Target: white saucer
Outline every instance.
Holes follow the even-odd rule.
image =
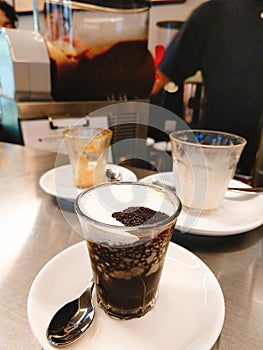
[[[226,191],[222,209],[216,214],[201,216],[195,216],[183,210],[179,216],[177,221],[176,228],[181,231],[200,235],[223,236],[243,233],[259,227],[263,224],[263,195],[232,191]],[[148,183],[153,183],[156,181],[167,185],[174,186],[173,172],[166,172],[145,177],[141,181]],[[249,186],[236,180],[231,180],[229,184],[233,187],[247,187]]]
[[[154,143],[153,148],[160,151],[171,152],[171,142],[162,141]]]
[[[54,168],[48,171],[42,175],[39,181],[40,187],[47,193],[54,196],[71,201],[75,201],[75,200],[78,195],[82,190],[78,189],[74,184],[74,180],[71,166],[72,165],[68,164],[66,165]],[[115,171],[119,171],[122,177],[122,181],[136,181],[137,179],[136,175],[130,170],[121,166],[116,165],[112,164],[107,164],[107,168],[111,169]]]
[[[110,318],[95,304],[95,318],[92,324],[83,337],[66,348],[78,350],[100,350],[104,349],[111,350],[121,349],[130,350],[158,350],[162,349],[169,350],[209,350],[216,341],[221,331],[224,322],[225,308],[223,293],[217,280],[209,268],[197,257],[193,253],[171,242],[170,244],[161,281],[159,295],[155,307],[142,318],[125,321]],[[81,294],[91,277],[90,263],[85,242],[80,242],[57,255],[44,266],[35,279],[29,293],[27,307],[29,322],[34,335],[44,350],[55,350],[46,340],[45,332],[52,316],[63,304]]]

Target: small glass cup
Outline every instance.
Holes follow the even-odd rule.
[[[143,316],[154,306],[158,292],[158,288],[167,250],[177,218],[181,209],[181,203],[178,197],[173,193],[155,186],[137,182],[103,183],[82,192],[77,198],[75,207],[82,229],[81,234],[87,243],[94,279],[96,286],[97,301],[100,306],[108,315],[122,319],[129,319]],[[112,216],[121,217],[127,220],[133,220],[125,225]],[[140,221],[143,216],[150,219],[142,224]],[[127,214],[119,214],[124,210],[128,210]]]
[[[223,132],[208,130],[181,130],[170,133],[170,138],[172,147],[173,167],[176,190],[177,194],[181,200],[184,207],[193,213],[208,214],[216,213],[222,205],[225,192],[231,179],[234,176],[239,159],[246,144],[246,139],[237,135]]]
[[[64,137],[69,156],[70,164],[71,162],[75,182],[75,186],[81,189],[90,187],[96,184],[99,184],[105,181],[105,175],[108,155],[108,151],[111,141],[112,135],[112,131],[108,129],[98,128],[94,128],[83,126],[75,126],[64,131]]]

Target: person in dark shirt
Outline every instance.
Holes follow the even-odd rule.
[[[12,28],[16,28],[18,20],[16,13],[13,7],[4,1],[0,1],[0,29],[1,27]]]
[[[183,83],[185,79],[195,74],[199,69],[202,73],[205,91],[205,107],[201,127],[235,133],[246,138],[247,142],[239,163],[237,172],[246,175],[251,175],[254,164],[259,141],[259,131],[260,119],[263,109],[263,0],[211,0],[204,3],[194,10],[182,27],[167,49],[158,69],[158,77],[153,88],[152,95],[161,89],[168,81],[172,81],[179,85]]]

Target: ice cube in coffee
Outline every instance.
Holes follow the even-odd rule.
[[[98,303],[107,314],[123,319],[141,317],[153,307],[158,293],[158,288],[167,250],[176,220],[181,208],[180,200],[171,192],[164,192],[156,187],[141,183],[107,183],[95,187],[82,193],[78,198],[76,204],[76,211],[82,227],[82,235],[86,239],[95,283]]]

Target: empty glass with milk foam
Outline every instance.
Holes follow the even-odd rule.
[[[94,128],[86,126],[74,126],[64,131],[64,137],[69,156],[69,158],[72,168],[75,184],[76,187],[82,189],[87,188],[96,184],[99,184],[105,181],[105,177],[108,154],[109,147],[111,142],[112,135],[112,131],[108,129],[98,128]]]

